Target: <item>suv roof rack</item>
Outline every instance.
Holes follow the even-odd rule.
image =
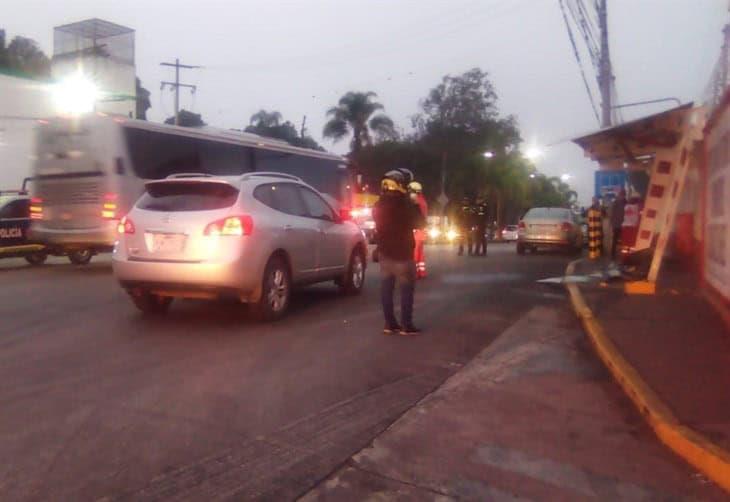
[[[287,179],[295,181],[303,182],[303,180],[296,176],[288,174],[276,172],[259,171],[247,173],[241,176],[241,181],[246,180],[255,177],[266,177]]]
[[[213,175],[205,173],[177,173],[167,176],[165,179],[191,178],[207,178],[214,177]]]

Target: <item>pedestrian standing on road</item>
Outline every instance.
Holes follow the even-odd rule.
[[[425,245],[426,233],[424,229],[414,229],[415,249],[414,259],[416,266],[416,276],[418,280],[426,277]],[[428,205],[423,193],[422,184],[416,181],[412,181],[408,186],[408,191],[412,201],[418,206],[421,213],[426,220],[428,216]]]
[[[611,205],[611,211],[610,218],[612,230],[611,253],[611,258],[615,260],[616,258],[616,252],[621,235],[625,215],[626,197],[626,193],[624,189],[620,189],[616,198]]]
[[[487,230],[488,208],[486,202],[482,199],[478,199],[473,210],[475,222],[475,255],[480,256],[487,256],[487,239],[486,234]]]
[[[413,325],[413,308],[416,273],[414,258],[415,241],[414,230],[426,227],[426,221],[417,205],[412,202],[407,194],[405,174],[398,170],[392,170],[385,175],[381,183],[382,195],[374,207],[373,216],[375,223],[381,275],[381,300],[385,321],[384,334],[418,335],[421,331]],[[394,291],[396,283],[400,283],[401,317],[401,325],[397,321],[394,310]]]
[[[593,197],[591,205],[587,212],[588,226],[589,254],[589,259],[597,259],[601,256],[601,252],[603,243],[602,233],[602,210],[599,199],[597,197]]]
[[[459,241],[458,256],[462,256],[464,252],[464,246],[466,240],[468,251],[468,255],[473,256],[473,226],[474,220],[473,205],[469,197],[463,197],[458,214],[458,223]]]

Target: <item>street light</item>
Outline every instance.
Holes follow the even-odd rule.
[[[526,152],[525,153],[525,157],[529,160],[534,161],[543,156],[544,152],[539,148],[535,146],[528,148]]]
[[[53,86],[52,91],[53,98],[58,112],[64,114],[77,115],[93,111],[96,102],[99,96],[99,92],[95,84],[81,73],[78,72],[65,78]]]
[[[533,179],[536,178],[536,174],[535,173],[531,173],[529,176],[529,178]]]
[[[483,153],[483,156],[488,159],[490,159],[494,157],[494,153],[491,151],[487,151]]]
[[[572,176],[566,173],[565,173],[561,175],[560,178],[562,182],[567,182]]]

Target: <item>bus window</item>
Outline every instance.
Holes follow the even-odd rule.
[[[192,172],[226,176],[240,175],[251,171],[249,147],[227,143],[218,142],[128,127],[124,130],[128,149],[132,162],[132,168],[137,176],[144,179],[161,179],[175,173]]]
[[[330,196],[345,206],[349,200],[348,189],[346,188],[349,184],[349,174],[346,169],[339,168],[340,161],[299,155],[283,152],[259,149],[255,150],[256,163],[256,171],[269,171],[285,173],[297,176],[321,192]]]

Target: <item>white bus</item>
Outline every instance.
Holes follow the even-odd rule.
[[[342,209],[352,207],[352,177],[344,158],[333,154],[294,147],[285,142],[252,134],[208,128],[185,128],[96,113],[77,119],[58,118],[39,121],[31,214],[31,238],[46,245],[52,254],[67,254],[72,263],[87,264],[95,253],[111,250],[115,241],[118,220],[127,213],[143,192],[145,181],[164,178],[174,173],[205,173],[215,175],[238,175],[253,171],[273,171],[296,175],[331,198]]]

